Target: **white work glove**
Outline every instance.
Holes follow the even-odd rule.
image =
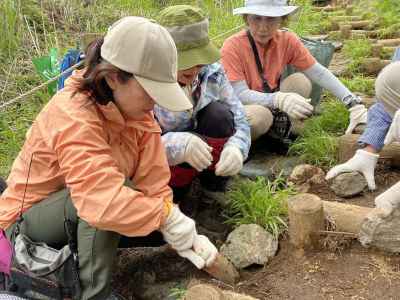
[[[400,140],[400,110],[397,110],[393,118],[391,125],[387,134],[386,135],[385,139],[384,144],[387,145],[395,141],[399,142]]]
[[[177,253],[182,257],[189,259],[198,269],[202,269],[202,268],[211,266],[216,258],[218,251],[216,247],[212,244],[206,236],[202,235],[196,235],[193,245],[193,249],[185,250]]]
[[[304,119],[308,117],[312,114],[314,108],[310,103],[311,99],[307,99],[298,94],[294,93],[289,93],[277,92],[274,98],[273,103],[274,107],[282,111],[287,113],[292,119]]]
[[[174,205],[171,210],[168,216],[164,225],[159,229],[163,235],[164,239],[171,247],[177,251],[182,251],[187,250],[192,248],[194,240],[197,234],[194,220],[188,217],[181,212],[178,206]]]
[[[190,137],[185,148],[184,159],[189,164],[198,171],[200,172],[207,168],[211,165],[213,158],[211,153],[213,148],[211,147],[199,137],[191,133],[187,133]]]
[[[398,207],[400,203],[400,182],[398,182],[398,183],[394,185],[389,189],[375,198],[375,203],[376,207],[380,209],[383,213],[383,217],[389,216],[392,213],[393,209]]]
[[[350,122],[348,128],[347,128],[345,133],[347,134],[351,134],[353,132],[357,125],[362,124],[366,124],[367,122],[367,110],[365,106],[361,104],[357,104],[349,109],[350,115]]]
[[[363,174],[368,184],[369,190],[374,190],[376,187],[374,177],[374,172],[379,156],[378,154],[371,153],[364,150],[359,149],[354,156],[345,163],[338,165],[334,167],[328,172],[326,176],[326,180],[333,178],[342,173],[357,171]]]
[[[218,176],[229,176],[236,175],[242,169],[243,163],[243,156],[239,148],[231,145],[225,146],[221,153],[219,161],[216,165],[215,174]]]

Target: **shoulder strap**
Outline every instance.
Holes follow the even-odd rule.
[[[260,60],[255,42],[249,30],[247,30],[246,33],[253,51],[254,56],[257,67],[258,72],[263,84],[263,91],[266,93],[271,93],[273,92],[264,76],[263,68]]]

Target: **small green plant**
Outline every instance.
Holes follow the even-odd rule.
[[[359,92],[370,96],[374,95],[374,88],[375,78],[363,76],[364,75],[357,75],[350,78],[340,78],[340,79],[344,85],[354,92]]]
[[[349,122],[349,113],[341,102],[330,100],[321,105],[323,112],[320,116],[314,117],[305,121],[304,129],[302,134],[292,145],[289,150],[289,153],[295,155],[299,155],[304,162],[324,167],[330,167],[337,163],[337,141],[336,136],[343,134]]]
[[[187,291],[186,289],[180,286],[176,286],[178,287],[171,288],[168,297],[170,298],[172,297],[178,300],[184,299],[184,297]]]
[[[350,73],[358,73],[360,70],[360,66],[363,61],[365,57],[370,57],[372,53],[372,47],[370,41],[366,39],[357,39],[353,40],[348,40],[345,44],[343,48],[343,53],[344,51],[345,56],[351,59],[351,63],[349,64],[347,68]]]
[[[248,179],[237,181],[228,193],[230,204],[226,213],[227,223],[236,226],[244,224],[257,224],[263,227],[277,238],[287,227],[285,220],[287,213],[287,206],[286,202],[287,198],[295,193],[293,189],[287,186],[285,180],[281,175],[273,181],[268,181],[262,177],[258,177],[254,182]]]

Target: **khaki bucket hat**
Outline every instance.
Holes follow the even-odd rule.
[[[167,29],[173,38],[178,51],[178,70],[183,70],[191,68],[197,65],[205,65],[217,62],[220,58],[220,54],[218,48],[210,41],[208,33],[209,26],[209,22],[207,18],[200,8],[188,5],[174,5],[166,8],[160,12],[159,23]]]
[[[155,22],[145,18],[130,16],[121,19],[112,25],[105,36],[103,44],[101,48],[101,57],[110,63],[122,70],[133,74],[143,88],[154,100],[159,105],[171,111],[181,111],[191,109],[192,105],[177,82],[177,51],[173,40],[167,30]]]

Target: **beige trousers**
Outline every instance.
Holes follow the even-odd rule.
[[[251,131],[251,137],[252,141],[256,140],[261,136],[268,132],[273,122],[273,116],[269,108],[259,105],[245,105],[244,107],[248,121],[250,125]],[[294,73],[286,78],[281,84],[279,90],[282,92],[289,92],[296,93],[306,98],[310,97],[312,89],[312,83],[304,74],[300,73]]]

